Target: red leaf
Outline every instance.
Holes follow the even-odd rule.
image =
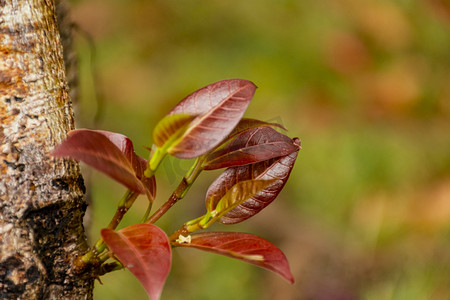
[[[236,97],[240,96],[245,98],[253,96],[256,87],[251,81],[240,79],[226,79],[208,85],[192,93],[178,103],[169,113],[169,115],[175,114],[202,115],[215,108],[220,105],[222,101],[227,99],[231,96]]]
[[[150,178],[143,176],[142,175],[141,181],[143,184],[145,188],[145,192],[147,197],[150,202],[153,202],[156,196],[156,183],[155,176],[150,177]],[[145,166],[147,166],[147,162],[145,162]],[[145,170],[145,168],[141,169],[144,170]]]
[[[251,234],[245,233],[221,232],[208,232],[191,235],[190,242],[174,243],[174,245],[178,246],[194,248],[230,257],[267,269],[279,274],[289,282],[294,283],[294,279],[292,275],[286,258],[280,249],[271,243],[261,238]]]
[[[226,192],[219,201],[210,201],[208,198],[206,201],[206,208],[208,213],[209,214],[205,215],[208,219],[204,221],[201,221],[201,227],[206,228],[240,205],[253,197],[266,188],[274,183],[274,180],[249,180],[238,182],[231,187]]]
[[[281,125],[276,123],[270,123],[263,121],[255,119],[247,118],[242,118],[236,126],[232,131],[227,138],[227,140],[228,140],[241,133],[247,130],[258,127],[262,127],[266,126],[274,128],[278,128],[287,131],[287,129]]]
[[[136,224],[116,231],[109,229],[102,229],[101,236],[110,249],[125,267],[127,267],[130,271],[141,283],[152,300],[159,299],[166,279],[169,273],[171,266],[171,247],[167,235],[158,227],[152,224]]]
[[[141,180],[145,188],[145,192],[149,200],[152,202],[155,197],[156,193],[156,181],[154,176],[148,178],[144,176],[144,172],[147,167],[147,160],[135,154],[135,153],[132,141],[124,135],[117,133],[107,131],[97,130],[87,130],[89,131],[96,132],[101,134],[108,138],[125,156],[131,164],[134,170],[136,177]]]
[[[216,206],[222,198],[236,183],[249,180],[274,180],[276,181],[257,194],[239,205],[220,218],[219,222],[226,224],[233,224],[241,222],[249,218],[258,213],[272,202],[278,195],[287,181],[297,157],[298,151],[286,156],[243,166],[232,167],[225,170],[210,186],[206,196],[207,202],[207,206]],[[294,144],[300,147],[300,140],[294,138]]]
[[[135,173],[132,163],[122,151],[130,148],[123,144],[123,148],[119,149],[116,144],[106,137],[104,133],[100,133],[93,130],[83,129],[70,131],[68,138],[55,148],[51,153],[54,157],[66,157],[79,160],[104,173],[131,190],[140,193],[145,193],[146,189]]]
[[[168,149],[168,153],[176,157],[189,159],[202,155],[216,146],[229,134],[238,123],[252,98],[257,87],[250,81],[239,79],[230,79],[217,82],[209,85],[191,94],[181,101],[168,115],[174,115],[179,114],[195,116],[196,117],[190,124],[182,136]]]
[[[236,135],[227,143],[216,150],[208,154],[203,164],[204,170],[212,170],[226,167],[244,165],[259,162],[273,158],[287,155],[293,152],[298,151],[299,147],[287,136],[269,127],[258,127],[245,130]]]

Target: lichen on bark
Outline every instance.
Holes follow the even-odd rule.
[[[92,299],[93,279],[87,274],[74,274],[73,259],[86,251],[87,245],[82,222],[85,209],[83,180],[77,163],[69,160],[53,159],[49,154],[53,147],[62,141],[74,126],[73,114],[65,74],[61,43],[56,21],[54,1],[22,0],[2,0],[0,4],[0,180],[0,299]]]

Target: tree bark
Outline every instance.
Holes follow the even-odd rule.
[[[74,128],[73,115],[66,78],[61,44],[55,14],[55,6],[53,0],[0,0],[0,207],[0,299],[92,299],[93,280],[89,274],[76,274],[73,259],[87,250],[87,244],[82,223],[86,205],[83,197],[85,190],[78,163],[70,160],[53,159],[48,153],[66,137],[68,131]]]

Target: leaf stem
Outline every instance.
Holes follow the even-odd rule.
[[[108,263],[103,263],[100,267],[99,273],[96,275],[100,276],[104,275],[107,273],[123,269],[124,267],[120,262],[116,261]]]
[[[169,242],[173,242],[178,239],[180,235],[184,236],[199,230],[205,229],[215,222],[216,218],[215,219],[214,213],[208,212],[206,214],[193,220],[189,221],[184,224],[175,232],[169,237]]]
[[[116,210],[115,214],[111,220],[107,228],[112,229],[112,230],[116,229],[118,225],[123,218],[125,214],[129,209],[137,198],[139,194],[128,189],[120,201]],[[91,250],[81,257],[81,262],[88,264],[96,257],[100,254],[103,253],[107,246],[101,237],[96,243],[91,249]]]
[[[123,218],[125,214],[129,209],[132,205],[138,196],[139,194],[130,190],[128,190],[122,198],[120,202],[119,203],[114,216],[110,222],[107,228],[112,230],[116,229],[118,225]]]
[[[177,240],[181,234],[182,236],[189,235],[191,233],[188,229],[188,226],[184,224],[182,227],[181,227],[171,235],[170,234],[169,240],[171,243]]]
[[[111,220],[107,228],[110,229],[115,230],[123,218],[125,214],[129,209],[139,195],[139,194],[131,190],[127,190],[127,191],[124,195],[119,203],[117,208],[115,214]],[[94,247],[95,252],[98,254],[102,253],[106,249],[106,245],[101,237],[97,242]]]
[[[126,213],[131,207],[139,195],[139,194],[128,189],[119,202],[116,211],[107,228],[110,229],[115,230],[123,218]],[[100,255],[104,252],[107,246],[101,237],[92,248],[87,253],[82,256],[77,260],[79,265],[78,267],[80,270],[85,268],[89,265],[98,260]],[[166,156],[166,151],[157,151],[150,159],[154,164],[149,163],[147,168],[144,172],[144,174],[147,178],[151,178],[162,160]],[[152,202],[150,202],[145,217],[146,219],[152,208]],[[102,257],[102,261],[106,257]]]
[[[144,176],[148,178],[152,177],[161,162],[167,154],[167,149],[161,148],[157,148],[155,152],[153,154],[149,159],[147,168],[144,172]]]
[[[202,167],[203,158],[198,158],[182,179],[180,183],[176,189],[165,203],[151,216],[147,219],[145,223],[153,224],[163,215],[176,203],[184,197],[196,179],[203,170]]]
[[[147,209],[142,219],[141,223],[146,223],[146,221],[148,218],[150,214],[152,208],[152,204],[153,203],[149,202]]]

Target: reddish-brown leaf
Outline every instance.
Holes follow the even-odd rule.
[[[253,180],[274,180],[276,181],[249,199],[239,205],[220,218],[219,222],[226,224],[233,224],[241,222],[249,218],[258,213],[273,201],[278,195],[284,186],[288,179],[298,154],[298,150],[284,157],[274,158],[269,160],[243,166],[232,167],[225,170],[210,186],[206,196],[207,202],[207,206],[215,207],[226,193],[238,182]],[[294,139],[294,144],[300,147],[300,139]]]
[[[168,114],[170,115],[175,114],[202,115],[220,105],[221,102],[231,96],[247,98],[253,96],[256,86],[251,81],[240,79],[226,79],[208,85],[192,93],[178,103]]]
[[[207,232],[191,235],[190,242],[179,243],[175,242],[174,245],[178,246],[194,248],[230,257],[270,270],[278,274],[291,283],[294,283],[294,279],[290,270],[289,265],[285,256],[280,249],[268,241],[254,235],[246,233],[222,232]]]
[[[232,131],[242,117],[250,102],[257,87],[252,82],[240,79],[229,79],[220,81],[209,85],[191,94],[181,101],[168,115],[174,115],[179,114],[196,116],[182,136],[168,149],[168,153],[179,158],[193,158],[202,155],[216,146]]]
[[[216,150],[208,154],[203,164],[204,170],[211,170],[233,166],[245,165],[267,160],[273,158],[287,155],[298,150],[299,146],[294,143],[289,137],[267,126],[261,127],[250,128],[241,132],[233,137],[230,141]]]
[[[79,129],[70,132],[68,138],[55,148],[50,154],[55,157],[65,157],[79,160],[104,173],[131,190],[140,193],[146,193],[146,189],[143,184],[136,175],[134,167],[122,150],[117,147],[115,143],[110,140],[104,133],[100,133],[93,130],[83,129]],[[124,150],[129,149],[124,144]]]
[[[152,202],[154,201],[156,194],[156,183],[155,176],[150,177],[150,178],[143,176],[141,178],[141,182],[142,182],[145,188],[145,193],[149,201]],[[145,161],[145,166],[147,166],[147,164]],[[142,170],[145,170],[145,168],[142,168]]]
[[[207,223],[205,228],[231,211],[241,204],[250,199],[269,186],[274,183],[274,180],[260,180],[255,179],[251,180],[241,181],[234,184],[222,197],[218,202],[206,200],[206,207],[208,212],[212,214],[212,219]]]
[[[150,299],[155,300],[159,299],[166,279],[169,273],[171,266],[171,247],[167,235],[158,227],[152,224],[136,224],[116,231],[109,229],[102,229],[101,234],[103,239],[109,248],[120,261],[141,283],[149,295]]]
[[[271,123],[263,121],[256,119],[246,118],[242,118],[236,126],[224,141],[231,140],[234,136],[239,134],[247,130],[258,127],[264,127],[266,126],[274,128],[278,128],[287,131],[287,129],[281,125],[276,123]]]
[[[153,203],[156,193],[156,181],[154,176],[148,178],[144,176],[144,172],[147,167],[147,160],[139,156],[135,153],[132,141],[124,135],[117,133],[107,131],[97,130],[88,130],[91,131],[96,132],[101,134],[108,138],[125,156],[131,164],[134,170],[136,177],[141,180],[145,188],[145,192],[149,200]]]

